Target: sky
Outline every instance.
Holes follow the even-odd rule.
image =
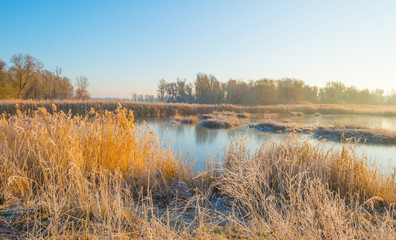
[[[297,1],[209,0],[191,1],[179,0],[157,1],[148,0],[138,1],[114,0],[110,1],[90,0],[44,0],[36,1],[0,0],[0,59],[8,63],[12,56],[18,53],[29,54],[43,62],[46,69],[54,70],[57,65],[62,68],[63,74],[72,80],[81,75],[86,76],[90,83],[89,91],[93,97],[107,97],[130,98],[132,93],[155,94],[159,80],[174,81],[179,77],[193,83],[197,73],[213,74],[223,83],[231,78],[246,81],[267,78],[279,79],[287,77],[303,80],[308,84],[323,87],[327,81],[338,81],[361,88],[383,89],[387,92],[396,88],[396,0],[371,1],[305,0]]]

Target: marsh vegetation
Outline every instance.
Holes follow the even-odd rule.
[[[27,114],[17,109],[15,115],[2,117],[0,121],[0,184],[0,236],[6,238],[121,238],[197,239],[248,238],[259,239],[337,237],[342,238],[391,238],[395,233],[396,222],[394,204],[396,197],[395,176],[385,174],[368,164],[367,157],[356,153],[353,145],[345,145],[342,150],[328,149],[293,136],[281,141],[265,144],[259,149],[250,151],[244,138],[235,139],[226,152],[221,165],[209,165],[202,171],[198,172],[180,155],[165,147],[150,128],[135,125],[133,113],[119,105],[114,111],[97,111],[93,109],[81,116],[63,112],[53,105],[50,112],[43,108]]]
[[[52,104],[56,104],[57,108],[67,113],[78,114],[82,115],[88,113],[92,107],[100,112],[116,110],[119,102],[125,108],[134,112],[135,117],[169,117],[177,115],[183,116],[209,114],[216,112],[227,112],[257,114],[289,114],[292,112],[300,112],[307,115],[314,114],[363,115],[396,116],[396,106],[380,105],[381,106],[367,105],[339,104],[284,104],[272,105],[250,106],[244,106],[228,104],[221,104],[217,105],[205,104],[169,103],[155,102],[157,103],[143,102],[119,101],[107,101],[91,100],[87,101],[75,100],[2,100],[0,103],[0,114],[7,114],[11,115],[16,114],[16,105],[17,103],[21,112],[33,113],[40,107],[45,107],[50,113],[52,110]]]
[[[287,121],[273,120],[268,120],[255,124],[250,125],[250,127],[263,131],[278,133],[300,133],[313,134],[314,138],[336,141],[347,141],[362,142],[370,144],[396,144],[396,131],[371,127],[359,124],[343,124],[339,122],[335,122],[329,125],[311,125],[298,122],[294,122],[291,120]]]

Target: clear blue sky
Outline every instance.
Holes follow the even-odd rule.
[[[396,89],[396,1],[333,1],[316,0],[306,1],[235,1],[228,0],[184,1],[128,1],[124,0],[110,1],[89,0],[79,1],[36,1],[0,0],[0,59],[8,62],[15,53],[27,53],[42,61],[47,69],[54,70],[56,65],[62,67],[64,74],[73,80],[81,74],[90,79],[90,91],[93,97],[130,97],[132,92],[143,93],[155,93],[158,80],[162,78],[172,82],[178,77],[193,81],[197,72],[214,74],[221,82],[232,78],[248,81],[264,77],[273,78],[294,77],[313,85],[324,86],[325,82],[333,80],[363,88]]]

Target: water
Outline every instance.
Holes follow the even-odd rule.
[[[335,122],[346,124],[358,124],[374,128],[380,128],[392,130],[396,130],[396,117],[384,116],[373,116],[351,115],[323,115],[318,117],[311,115],[307,115],[303,117],[293,117],[291,118],[287,116],[281,116],[280,118],[290,119],[291,121],[296,122],[311,124],[325,125],[332,124]]]
[[[261,146],[272,141],[286,138],[287,134],[277,134],[251,129],[245,126],[229,129],[208,129],[198,125],[178,124],[172,124],[169,120],[165,119],[160,120],[156,119],[146,119],[147,124],[159,137],[164,143],[172,147],[175,152],[179,151],[191,160],[196,162],[196,169],[202,171],[205,161],[221,160],[227,148],[230,147],[231,140],[248,135],[247,144],[251,150],[257,149]],[[320,117],[308,116],[294,118],[291,120],[311,124],[327,124],[337,122],[352,124],[361,124],[372,127],[396,130],[396,117],[365,116],[325,115]],[[392,173],[396,165],[396,145],[378,145],[360,144],[357,149],[359,154],[368,154],[370,162],[377,165],[383,172]],[[333,142],[321,143],[317,140],[312,138],[309,140],[313,143],[325,144],[325,147],[338,149],[342,148],[343,143],[337,143]],[[258,117],[254,116],[251,120],[253,123],[259,121]],[[310,138],[310,136],[301,134],[301,137]],[[142,122],[138,120],[138,125]]]

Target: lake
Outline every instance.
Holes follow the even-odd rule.
[[[178,124],[171,123],[169,119],[145,119],[147,124],[167,147],[171,147],[176,152],[180,152],[191,161],[195,161],[197,171],[202,170],[206,161],[221,160],[225,152],[230,145],[232,139],[248,136],[247,143],[251,150],[255,150],[264,144],[281,139],[286,138],[288,134],[276,134],[268,132],[264,132],[244,126],[228,129],[208,129],[198,125]],[[396,130],[396,117],[372,116],[346,115],[324,115],[317,117],[310,115],[299,117],[280,116],[279,119],[286,118],[293,121],[309,124],[316,124],[323,125],[338,122],[346,124],[362,124],[370,127]],[[393,173],[393,168],[396,168],[396,145],[386,145],[360,144],[357,148],[358,154],[367,154],[371,163],[375,163],[383,172],[389,173]],[[309,141],[315,144],[324,144],[326,148],[332,148],[341,149],[344,143],[328,142],[324,143],[305,134],[300,135],[304,138],[309,138]],[[250,123],[260,122],[260,117],[256,115],[251,118]],[[138,125],[142,124],[142,119],[137,120]]]

